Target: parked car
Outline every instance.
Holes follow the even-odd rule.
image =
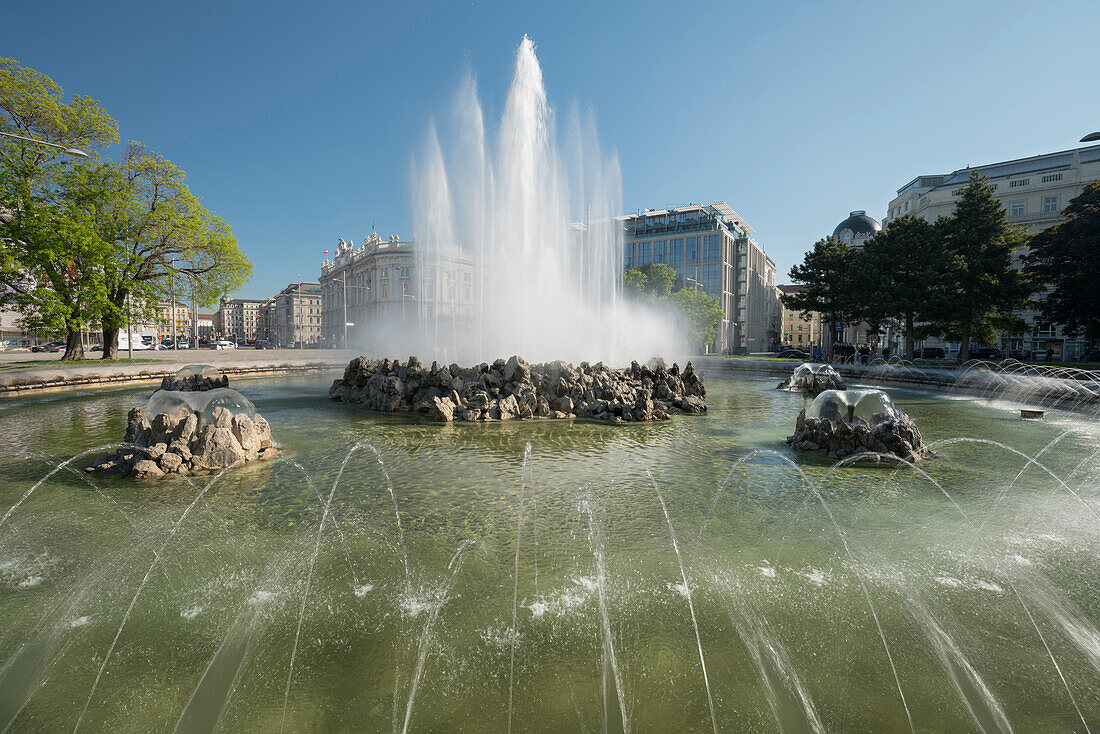
[[[750,354],[748,348],[743,346],[735,346],[733,347],[729,347],[726,351],[727,354],[731,356],[746,356]],[[334,344],[332,348],[336,348]]]
[[[999,360],[1001,357],[1001,351],[995,348],[975,345],[970,347],[969,354],[970,358],[974,359],[995,360]]]
[[[219,340],[214,343],[212,348],[216,350],[229,349],[235,349],[237,345],[233,342],[228,340]]]
[[[810,354],[801,350],[795,349],[786,349],[779,352],[776,356],[782,359],[793,359],[810,360]]]
[[[919,351],[917,356],[922,359],[943,359],[946,357],[945,350],[939,347],[925,347]]]
[[[1028,360],[1032,358],[1032,353],[1028,350],[1011,350],[1006,354],[1007,358],[1018,360]]]
[[[34,352],[50,352],[54,351],[54,348],[58,346],[64,346],[64,342],[54,341],[32,346],[31,351]]]
[[[267,341],[255,341],[255,349],[275,349],[277,348],[275,344],[271,342]]]

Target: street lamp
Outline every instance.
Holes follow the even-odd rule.
[[[1098,131],[1086,135],[1078,142],[1089,142],[1100,141],[1100,131]]]
[[[85,158],[89,157],[87,153],[77,148],[66,148],[65,146],[11,133],[4,132],[0,132],[0,135],[37,144],[56,148],[71,156]]]

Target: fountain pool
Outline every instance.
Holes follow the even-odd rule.
[[[938,456],[917,468],[836,464],[782,444],[806,398],[774,389],[774,379],[709,378],[707,415],[621,426],[551,421],[446,426],[330,402],[330,376],[235,381],[289,453],[280,460],[210,476],[141,483],[62,469],[38,486],[0,527],[0,730],[355,731],[1045,731],[1100,731],[1100,521],[1100,427],[1087,418],[1051,411],[1042,423],[1019,421],[1017,405],[887,388],[896,406],[911,416]],[[0,402],[0,513],[6,512],[44,476],[73,455],[118,440],[129,408],[147,401],[149,389],[73,393]]]

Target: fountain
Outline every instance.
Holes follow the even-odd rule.
[[[217,388],[227,388],[229,383],[228,377],[212,365],[189,365],[182,368],[173,376],[162,378],[161,389],[167,391],[205,391]]]
[[[423,151],[414,162],[411,188],[416,240],[416,278],[402,294],[402,303],[387,320],[360,329],[360,339],[376,354],[416,354],[428,361],[476,364],[514,353],[536,361],[601,361],[622,367],[631,360],[687,353],[682,330],[672,315],[624,300],[621,290],[622,230],[621,176],[616,155],[603,152],[593,122],[571,114],[564,135],[559,135],[532,40],[525,38],[516,52],[513,78],[496,131],[489,132],[473,75],[463,80],[446,127],[430,125]]]
[[[196,391],[157,390],[143,407],[130,409],[123,444],[113,456],[101,454],[87,471],[110,472],[138,478],[159,477],[171,474],[185,475],[194,471],[215,471],[256,458],[271,458],[276,454],[268,422],[256,413],[253,404],[236,390],[223,387]]]
[[[931,455],[915,425],[909,417],[894,407],[888,395],[879,389],[858,390],[828,390],[821,392],[809,407],[801,411],[797,419],[795,433],[786,439],[786,443],[801,451],[819,451],[827,453],[830,458],[840,458],[865,453],[875,462],[887,456],[908,460],[923,458]]]
[[[815,396],[826,390],[844,390],[846,387],[840,375],[831,365],[818,363],[804,363],[793,370],[795,371],[778,385],[776,389],[801,392]]]
[[[424,249],[424,279],[410,299],[420,316],[411,335],[383,329],[382,336],[439,364],[356,358],[335,385],[312,375],[256,379],[247,399],[232,389],[82,392],[0,401],[0,730],[9,731],[623,731],[1090,731],[1100,719],[1100,551],[1100,431],[1092,415],[1062,409],[1096,402],[1089,377],[969,371],[984,384],[1053,392],[1044,421],[1019,421],[1016,405],[955,392],[935,381],[914,389],[823,391],[800,416],[789,446],[780,444],[795,415],[789,396],[761,380],[697,373],[629,359],[664,353],[674,341],[658,316],[633,315],[627,330],[611,272],[617,169],[583,133],[572,157],[558,152],[531,43],[524,41],[497,142],[489,146],[472,81],[460,97],[457,143],[434,141],[414,177],[423,242],[458,245],[478,258],[477,308],[468,314],[438,311],[432,296],[448,286],[443,250]],[[211,477],[137,486],[112,473],[84,473],[79,462],[105,449],[135,472],[222,467]],[[269,419],[287,453],[256,471],[232,471],[270,444]],[[591,208],[571,259],[562,226],[579,207]],[[553,417],[555,413],[617,421],[494,420],[507,414]],[[676,409],[706,414],[689,420],[644,420]],[[489,360],[520,353],[542,362]],[[336,406],[324,396],[374,409]],[[200,368],[186,382],[207,385]]]

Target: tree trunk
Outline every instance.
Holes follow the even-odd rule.
[[[66,340],[66,350],[61,359],[63,361],[84,360],[84,354],[81,330],[68,330]]]
[[[117,360],[119,356],[118,352],[119,346],[119,327],[110,327],[104,326],[102,330],[103,348],[102,360]]]
[[[962,320],[961,329],[961,340],[960,349],[957,360],[960,363],[967,361],[970,357],[969,351],[969,347],[972,318],[968,315]]]
[[[914,318],[912,313],[907,313],[905,319],[906,356],[906,360],[913,361],[915,358],[915,327]]]

